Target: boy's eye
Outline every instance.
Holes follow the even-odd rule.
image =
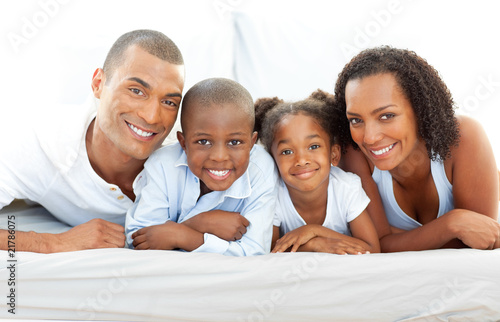
[[[144,94],[142,91],[136,88],[132,88],[129,90],[138,95],[139,95],[143,96]]]
[[[196,141],[196,143],[202,145],[207,145],[211,143],[209,141],[205,139],[201,139],[201,140]]]
[[[291,150],[285,150],[280,153],[283,155],[289,155],[293,153],[293,151]]]
[[[396,114],[390,113],[385,114],[381,115],[380,119],[383,120],[388,120],[396,116],[394,115]]]
[[[313,145],[308,148],[311,150],[318,149],[320,146],[316,144]]]
[[[228,144],[233,146],[240,145],[242,142],[239,140],[230,140]]]

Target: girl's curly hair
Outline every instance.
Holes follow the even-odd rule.
[[[256,101],[254,105],[255,109],[255,126],[254,130],[258,132],[258,137],[268,152],[271,152],[271,148],[277,126],[282,119],[287,115],[295,115],[302,113],[315,119],[318,124],[328,133],[331,144],[338,143],[337,125],[339,121],[333,111],[334,98],[333,95],[318,89],[307,98],[297,102],[286,102],[276,97],[272,98],[261,98]]]
[[[393,48],[389,46],[383,46],[365,50],[358,54],[347,64],[339,75],[335,88],[335,111],[344,116],[339,124],[340,139],[343,150],[349,145],[359,148],[352,138],[350,132],[350,126],[346,116],[345,88],[349,80],[358,79],[378,74],[389,73],[394,75],[402,91],[410,102],[416,116],[418,128],[418,134],[425,142],[429,158],[433,160],[446,159],[451,155],[450,148],[459,144],[459,134],[458,123],[454,113],[455,105],[449,90],[440,77],[438,72],[422,58],[412,51]]]

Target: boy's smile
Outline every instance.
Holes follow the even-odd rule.
[[[183,116],[183,132],[178,132],[178,139],[186,154],[189,168],[202,182],[202,191],[220,191],[227,190],[247,169],[249,161],[250,152],[256,140],[257,135],[253,131],[253,127],[249,116],[240,107],[228,103],[218,105],[190,107],[190,111]],[[197,101],[191,104],[199,104]],[[207,189],[203,189],[205,185]]]

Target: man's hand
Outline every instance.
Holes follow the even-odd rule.
[[[233,241],[241,239],[246,232],[249,225],[249,221],[239,213],[235,212],[229,212],[221,210],[214,210],[202,213],[201,213],[181,223],[201,233],[209,233],[227,241]]]
[[[56,235],[53,243],[47,245],[49,252],[60,252],[82,250],[86,249],[107,248],[120,248],[124,247],[125,243],[124,226],[101,219],[93,219],[85,223],[74,227],[66,232]]]

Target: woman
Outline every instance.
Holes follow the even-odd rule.
[[[335,89],[336,111],[348,117],[340,124],[345,155],[342,165],[344,170],[354,172],[361,177],[364,188],[371,200],[368,210],[373,220],[380,238],[381,248],[383,252],[433,249],[449,247],[468,247],[480,249],[500,248],[500,226],[497,221],[499,188],[498,171],[491,146],[482,127],[471,118],[454,115],[454,104],[449,91],[434,68],[413,52],[384,46],[363,51],[349,62],[340,74]]]

